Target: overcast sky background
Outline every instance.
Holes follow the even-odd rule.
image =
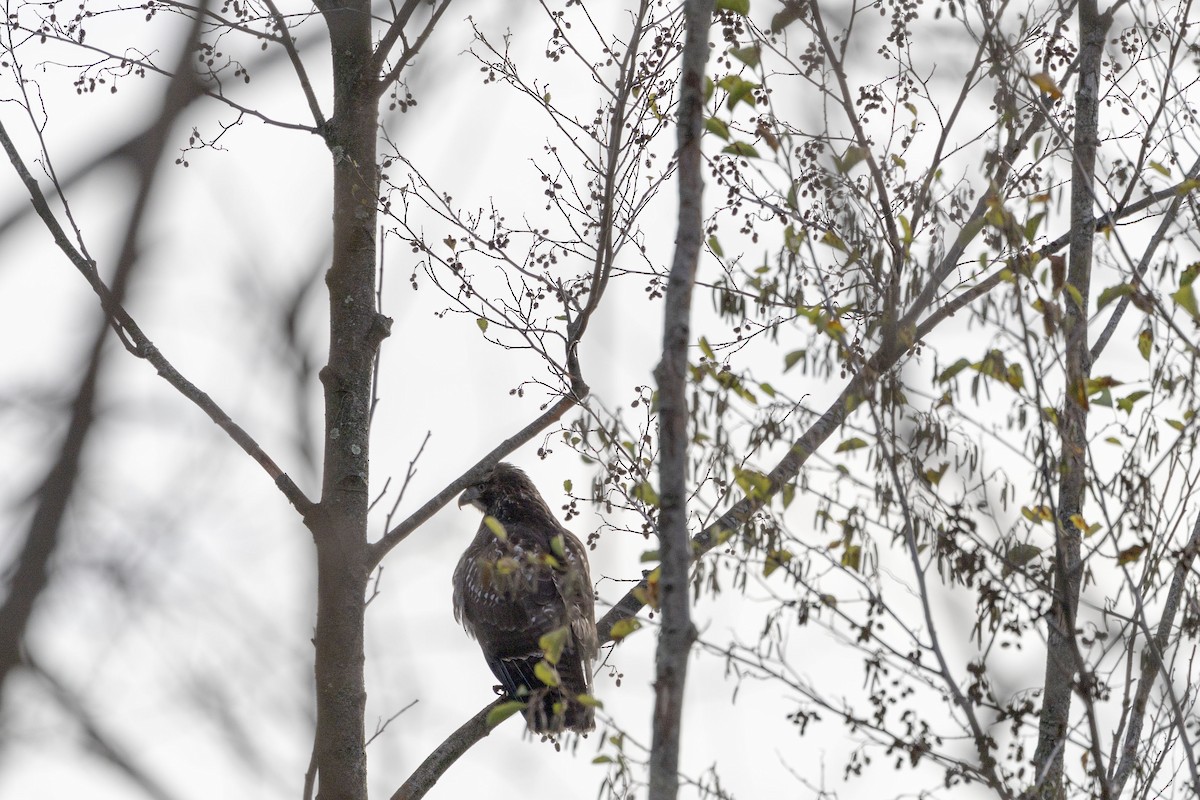
[[[170,798],[298,797],[311,746],[313,576],[311,536],[268,478],[194,407],[112,341],[105,367],[98,420],[57,563],[55,582],[38,607],[29,649],[85,706],[86,713]],[[219,149],[187,153],[188,168],[170,163],[194,126],[208,139],[237,114],[208,100],[185,111],[158,181],[128,308],[161,350],[187,377],[211,394],[313,498],[319,483],[303,439],[321,437],[320,388],[312,373],[297,403],[294,351],[283,336],[279,309],[329,261],[330,154],[316,137],[246,121],[226,134]],[[376,510],[373,532],[380,534],[395,489],[428,432],[430,438],[398,513],[401,518],[537,414],[546,397],[509,391],[545,369],[531,353],[497,350],[466,315],[435,316],[447,304],[425,280],[411,288],[412,254],[391,240],[385,242],[383,311],[396,321],[383,350],[372,450],[373,493],[390,477],[394,491]],[[419,105],[384,118],[391,137],[465,210],[496,204],[512,218],[542,215],[542,187],[531,163],[555,136],[529,98],[482,80],[465,51],[472,44],[468,14],[491,36],[512,31],[511,51],[558,101],[585,118],[597,104],[595,86],[568,60],[554,65],[542,57],[550,25],[534,4],[459,0],[449,11],[407,79]],[[493,680],[479,652],[450,616],[450,574],[479,522],[477,511],[448,507],[388,556],[368,618],[368,727],[415,701],[368,749],[372,796],[387,797],[434,747],[492,698]],[[22,531],[31,508],[27,499],[57,447],[89,342],[101,320],[95,297],[27,209],[23,188],[8,167],[0,171],[0,215],[15,222],[0,251],[0,530]],[[887,784],[841,784],[841,768],[853,744],[835,721],[802,738],[786,718],[797,700],[773,685],[732,679],[719,657],[696,655],[689,676],[682,769],[695,778],[716,762],[723,787],[733,795],[815,797],[822,782],[843,796],[899,795],[937,784],[933,773],[883,770]],[[134,783],[88,751],[87,738],[41,679],[21,673],[8,682],[0,765],[0,798],[137,797]],[[590,763],[603,742],[604,724],[573,752],[557,753],[510,721],[470,751],[429,794],[430,798],[515,798],[562,789],[562,797],[592,797],[607,767]],[[124,79],[116,94],[77,95],[64,71],[51,67],[32,72],[45,98],[47,144],[60,175],[68,175],[145,123],[166,88],[163,79]],[[662,306],[647,300],[643,282],[614,281],[580,355],[593,395],[610,409],[628,405],[655,365]],[[632,635],[597,673],[596,692],[612,719],[644,746],[650,741],[653,629]],[[111,162],[69,188],[71,207],[104,274],[109,274],[128,210],[132,173]],[[795,638],[793,663],[800,677],[853,696],[863,692],[860,658],[813,625]],[[699,600],[696,617],[705,641],[757,637],[772,588],[752,580],[747,601],[735,592]],[[640,575],[641,537],[607,534],[591,556],[603,611]],[[538,439],[509,459],[528,470],[554,509],[563,502],[563,480],[587,487],[594,470],[553,439],[549,458],[537,459]],[[255,74],[243,97],[277,118],[304,120],[308,114],[289,66],[281,60]],[[96,22],[100,33],[130,37],[169,55],[180,47],[180,26],[142,24],[136,14]],[[300,308],[299,339],[312,367],[323,365],[327,338],[324,286],[319,283]],[[673,186],[645,218],[649,259],[667,264],[673,247]],[[299,29],[319,98],[328,99],[327,53],[318,19]],[[805,385],[794,374],[784,388],[818,408],[841,387]],[[0,115],[32,154],[30,123],[11,102]],[[944,603],[945,640],[971,627],[973,614]],[[592,14],[626,28],[625,3],[593,3]],[[600,524],[590,508],[569,524],[583,538]],[[1014,661],[1012,685],[1036,685],[1040,675]],[[713,325],[710,299],[696,294],[700,326]],[[0,536],[0,558],[7,564],[15,537]],[[11,75],[1,79],[5,99],[12,96]]]

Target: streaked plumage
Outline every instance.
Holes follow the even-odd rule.
[[[594,710],[575,698],[592,693],[591,663],[597,647],[593,592],[584,545],[560,524],[525,473],[506,463],[499,463],[483,480],[467,489],[459,498],[459,506],[471,504],[483,511],[486,517],[457,565],[453,578],[454,615],[479,643],[488,664],[508,695],[528,703],[524,713],[529,729],[539,733],[556,733],[566,729],[584,733],[594,727]],[[535,668],[546,657],[538,640],[556,631],[565,631],[565,644],[557,664],[559,687],[551,688],[536,676]]]

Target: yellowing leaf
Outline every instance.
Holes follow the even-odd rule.
[[[1137,561],[1146,549],[1144,544],[1138,544],[1121,551],[1118,555],[1117,561],[1119,565],[1123,565]]]
[[[508,701],[498,705],[488,713],[485,724],[489,730],[493,728],[517,712],[526,708],[526,703],[518,701]]]
[[[569,629],[564,625],[544,635],[539,638],[539,646],[543,651],[546,661],[553,665],[558,664],[569,637]]]
[[[626,618],[613,623],[610,633],[611,638],[616,641],[620,641],[635,631],[641,628],[641,622],[635,618]]]
[[[603,704],[600,700],[589,694],[577,694],[575,700],[582,705],[594,708],[603,708]]]
[[[1194,293],[1192,285],[1181,286],[1180,289],[1169,296],[1194,319],[1200,318],[1200,309],[1197,305],[1197,301]]]
[[[550,542],[551,550],[554,554],[560,558],[565,559],[566,557],[563,535],[559,534],[551,538]]]
[[[843,552],[841,559],[841,565],[855,572],[859,572],[861,565],[861,545],[848,545]]]
[[[1137,343],[1138,350],[1144,360],[1149,361],[1153,343],[1153,334],[1152,330],[1147,328],[1140,332],[1138,336]]]
[[[1062,97],[1063,93],[1054,80],[1050,75],[1044,72],[1040,72],[1029,76],[1029,80],[1041,91],[1056,100]]]
[[[543,659],[536,664],[534,668],[535,675],[542,683],[548,687],[556,687],[561,683],[556,669],[547,660]]]
[[[1150,161],[1149,166],[1155,171],[1165,176],[1170,177],[1170,169],[1167,167],[1156,161]]]
[[[831,230],[827,230],[819,241],[843,252],[848,252],[848,249],[844,241],[835,233]]]
[[[742,16],[747,16],[750,8],[750,0],[716,0],[715,5],[717,9],[731,11]]]
[[[483,318],[477,318],[476,323],[479,328],[482,332],[486,332],[488,328],[489,324],[488,320]]]
[[[495,517],[488,515],[483,518],[483,524],[499,539],[507,542],[508,536],[503,524],[498,521]]]
[[[859,437],[854,437],[845,440],[839,444],[835,450],[835,453],[850,451],[863,448],[867,446],[867,442]]]

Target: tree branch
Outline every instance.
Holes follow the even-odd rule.
[[[679,194],[675,252],[665,294],[662,358],[655,372],[659,402],[659,493],[658,536],[661,559],[658,588],[662,618],[656,654],[655,703],[652,721],[652,743],[649,760],[649,800],[674,800],[678,794],[683,702],[689,654],[696,635],[689,608],[689,571],[691,555],[687,524],[688,421],[687,379],[691,300],[703,237],[703,158],[701,141],[704,106],[704,83],[714,6],[713,0],[687,0],[684,7],[685,28],[677,122]]]
[[[564,396],[524,428],[498,445],[475,464],[447,485],[427,502],[370,546],[368,554],[368,569],[372,569],[396,546],[471,484],[477,481],[500,460],[517,449],[560,418],[578,402],[574,397]]]
[[[1038,743],[1032,760],[1036,776],[1033,792],[1046,800],[1062,796],[1064,753],[1077,668],[1075,629],[1082,574],[1081,533],[1072,519],[1081,513],[1087,482],[1087,428],[1088,406],[1085,386],[1092,368],[1087,333],[1088,308],[1094,231],[1087,223],[1093,218],[1096,152],[1098,148],[1099,78],[1104,44],[1111,17],[1099,13],[1096,0],[1081,0],[1079,5],[1080,63],[1076,100],[1071,187],[1071,214],[1072,230],[1063,329],[1065,342],[1066,388],[1060,427],[1062,446],[1052,600],[1047,619],[1047,647]],[[1107,781],[1103,779],[1102,765],[1096,761],[1102,797],[1109,797]]]
[[[1139,745],[1149,697],[1157,678],[1163,667],[1165,654],[1187,581],[1200,548],[1200,516],[1198,516],[1187,544],[1178,555],[1171,583],[1156,634],[1147,643],[1141,659],[1141,672],[1132,707],[1131,716],[1124,740],[1120,761],[1110,779],[1112,796],[1119,797],[1137,761]],[[1196,769],[1190,748],[1185,749],[1194,777]]]
[[[493,709],[510,700],[506,697],[500,697],[482,709],[459,728],[428,756],[397,791],[392,795],[391,800],[421,800],[451,765],[476,743],[490,734],[493,729],[487,726],[487,718]]]
[[[101,279],[94,263],[84,256],[70,240],[52,211],[46,198],[21,157],[2,122],[0,122],[0,143],[27,190],[35,210],[53,237],[55,243],[86,279],[98,296],[108,321],[130,353],[152,365],[161,377],[202,410],[266,471],[289,501],[305,516],[312,510],[313,504],[253,438],[243,429],[210,397],[188,380],[166,359]],[[153,140],[149,130],[145,139]]]

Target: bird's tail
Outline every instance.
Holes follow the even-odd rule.
[[[590,695],[590,688],[579,667],[564,669],[560,675],[560,685],[552,687],[546,685],[537,674],[536,666],[544,657],[540,651],[531,656],[500,658],[490,664],[507,695],[526,704],[523,713],[530,731],[541,734],[555,734],[568,730],[584,734],[595,727],[594,708],[578,699],[579,695]]]

